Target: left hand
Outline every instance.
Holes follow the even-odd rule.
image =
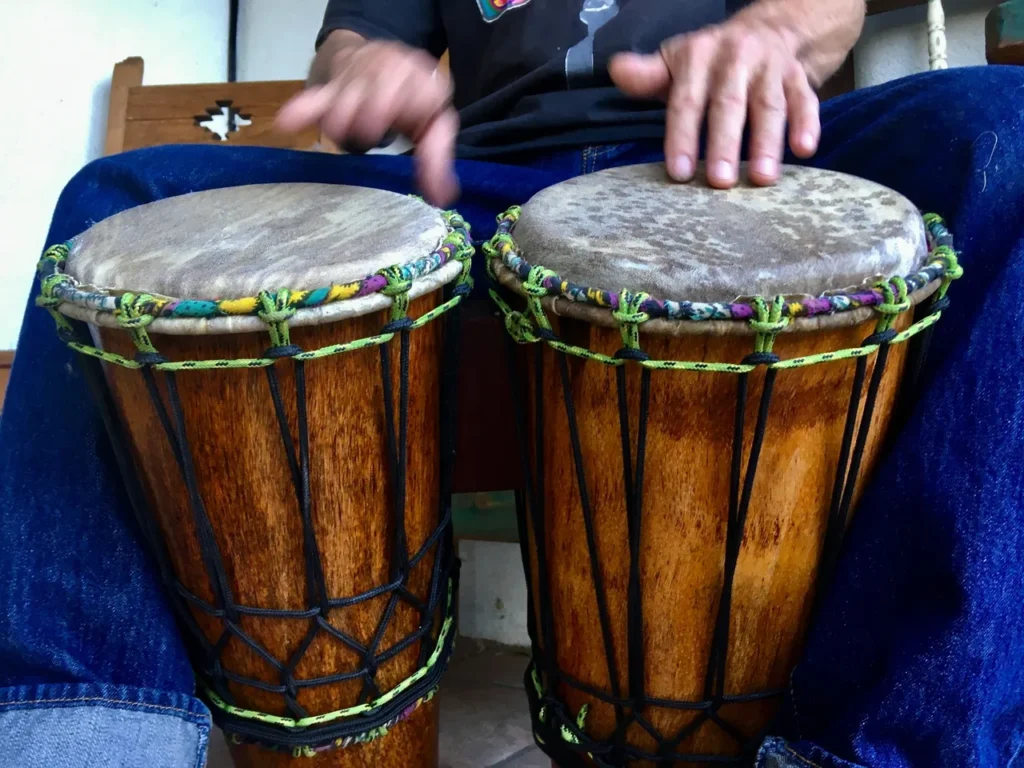
[[[788,141],[794,154],[805,159],[816,152],[820,136],[819,103],[798,55],[796,41],[777,27],[740,14],[725,23],[666,40],[657,54],[645,55],[627,53],[614,56],[609,67],[612,79],[624,93],[639,98],[660,98],[667,102],[665,150],[667,170],[672,177],[683,182],[692,178],[698,158],[701,127],[707,114],[706,174],[710,185],[729,189],[738,181],[741,144],[745,125],[750,124],[748,176],[753,184],[772,185],[779,177],[788,121]]]

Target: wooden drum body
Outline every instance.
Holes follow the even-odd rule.
[[[266,185],[192,194],[133,209],[103,222],[43,259],[44,299],[71,340],[67,317],[90,324],[94,346],[80,336],[74,344],[90,360],[101,356],[124,452],[145,532],[157,557],[194,659],[200,693],[229,737],[236,765],[418,766],[438,765],[436,689],[452,646],[455,581],[448,510],[451,412],[455,402],[445,370],[453,364],[452,311],[468,290],[469,243],[465,224],[412,199],[373,190],[317,185]]]
[[[721,191],[669,183],[661,166],[639,166],[594,174],[550,188],[504,218],[489,251],[510,336],[527,347],[515,349],[526,486],[519,524],[529,588],[534,659],[527,685],[537,738],[558,766],[676,766],[749,760],[772,722],[865,477],[879,458],[912,340],[929,335],[945,301],[945,287],[959,272],[944,227],[889,190],[847,176],[789,167],[777,188]],[[915,324],[912,306],[933,297]]]

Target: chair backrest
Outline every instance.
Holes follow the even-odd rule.
[[[132,149],[174,143],[233,143],[299,149],[318,149],[319,133],[315,127],[296,135],[285,134],[274,129],[273,119],[280,106],[304,87],[304,81],[243,82],[210,84],[142,86],[144,64],[141,58],[133,57],[116,64],[112,78],[105,151],[108,155]]]

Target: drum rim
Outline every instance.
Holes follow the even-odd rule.
[[[119,318],[123,301],[134,301],[136,311],[152,317],[149,328],[154,333],[190,335],[260,331],[266,329],[260,296],[233,297],[216,300],[183,298],[106,289],[82,283],[65,271],[67,258],[74,240],[49,247],[37,266],[43,300],[62,315],[104,327],[120,327]],[[287,306],[295,312],[288,325],[295,326],[324,324],[385,309],[393,303],[390,295],[396,286],[401,286],[411,299],[421,296],[453,281],[465,270],[464,263],[473,250],[469,225],[456,211],[439,211],[447,233],[430,253],[402,264],[389,266],[354,281],[313,288],[288,289]],[[265,291],[261,294],[280,295],[278,291]]]
[[[929,250],[920,267],[906,276],[867,277],[861,286],[826,291],[819,295],[786,295],[782,315],[789,320],[786,331],[821,330],[858,324],[867,320],[886,300],[881,285],[900,277],[905,281],[910,302],[915,305],[928,298],[957,271],[951,235],[940,216],[931,213],[923,215]],[[533,263],[520,253],[512,234],[523,208],[514,206],[499,217],[497,232],[484,248],[490,274],[500,283],[523,296],[530,296],[524,286],[533,281],[543,304],[555,314],[575,318],[596,324],[614,326],[620,324],[613,318],[623,298],[639,296],[625,289],[616,293],[605,288],[576,284],[540,264]],[[694,302],[676,299],[664,299],[643,294],[640,311],[648,317],[643,325],[646,330],[665,335],[696,334],[753,334],[750,323],[756,320],[754,302],[763,296],[738,297],[730,302]]]

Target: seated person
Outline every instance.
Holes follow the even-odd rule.
[[[439,206],[456,202],[480,239],[493,233],[495,214],[553,182],[616,165],[664,159],[669,176],[685,183],[704,168],[712,186],[774,183],[784,162],[804,162],[878,181],[948,219],[965,268],[922,378],[923,394],[862,501],[834,584],[789,692],[792,716],[764,746],[758,763],[768,768],[795,766],[1012,766],[1021,746],[1020,713],[1024,707],[1022,534],[1024,425],[1019,371],[1024,363],[1019,295],[1024,294],[1024,121],[1020,105],[1024,69],[988,67],[922,74],[817,103],[814,91],[841,64],[859,36],[865,10],[861,0],[754,0],[750,2],[639,0],[395,0],[389,3],[330,0],[307,90],[282,110],[278,124],[291,131],[315,124],[345,147],[367,149],[399,133],[414,143],[414,164],[406,158],[360,157],[207,146],[160,148],[104,159],[84,168],[61,195],[47,243],[60,242],[119,210],[187,191],[253,183],[313,181],[372,185],[421,194]],[[23,766],[202,766],[210,715],[193,694],[194,682],[168,607],[134,528],[98,418],[45,313],[29,305],[0,430],[0,556],[4,575],[0,615],[0,764]],[[452,79],[438,71],[437,55],[450,50]]]

